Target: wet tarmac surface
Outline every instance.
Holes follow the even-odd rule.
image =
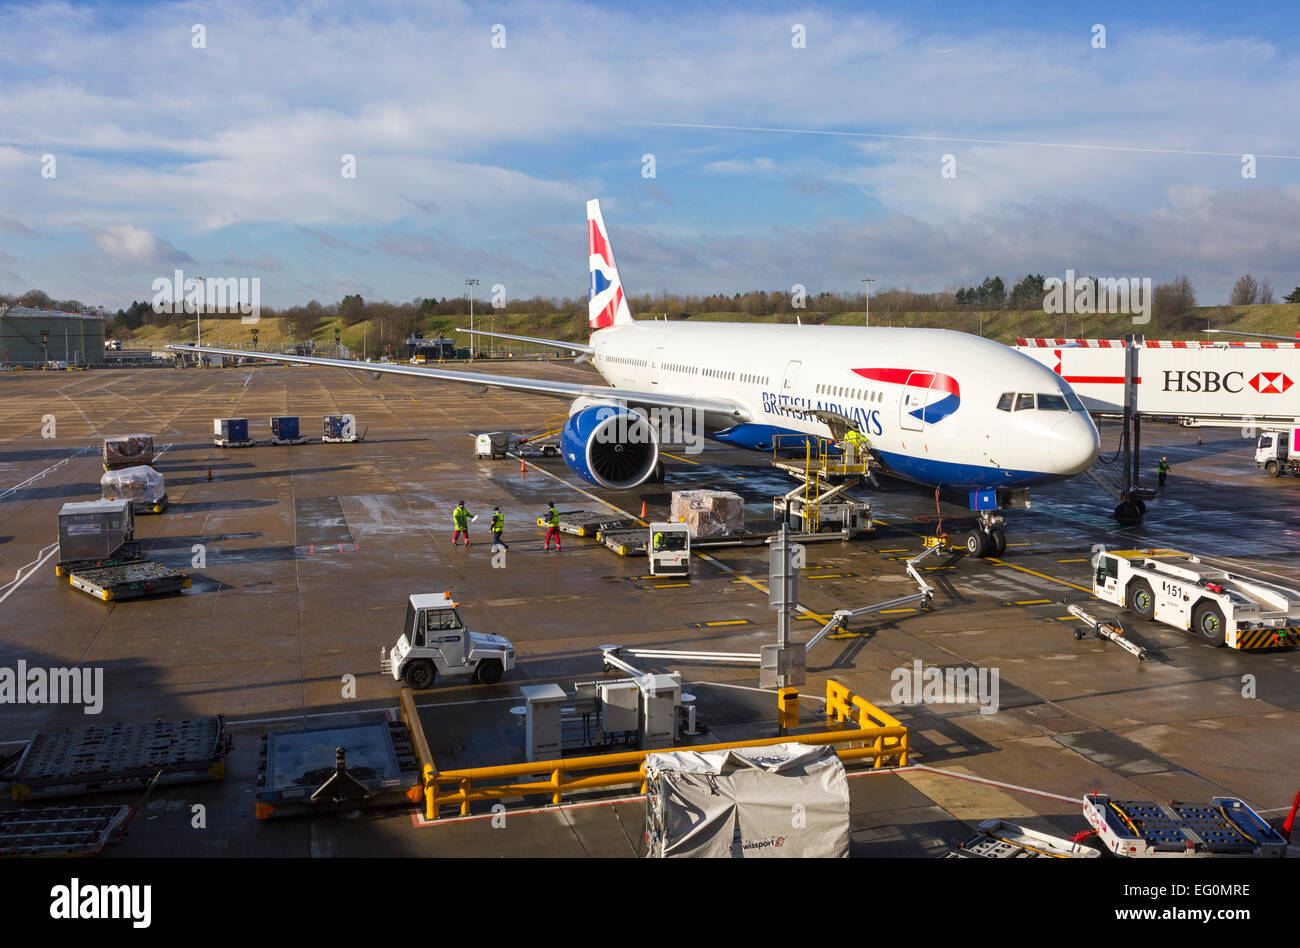
[[[268,824],[253,819],[259,737],[270,729],[343,725],[393,712],[398,687],[378,673],[379,650],[396,640],[410,593],[453,591],[471,628],[512,638],[520,665],[495,686],[442,681],[417,697],[436,762],[443,770],[523,760],[523,732],[510,712],[522,685],[599,678],[601,644],[750,652],[776,640],[763,547],[725,548],[695,559],[688,585],[649,581],[644,559],[622,558],[593,541],[566,536],[562,553],[544,553],[535,520],[547,504],[666,517],[672,489],[711,487],[741,492],[751,525],[770,521],[772,498],[794,485],[766,456],[709,443],[702,454],[669,457],[666,484],[608,493],[581,482],[559,461],[474,460],[470,433],[534,427],[565,410],[563,401],[516,394],[474,395],[455,385],[369,378],[359,371],[268,367],[0,375],[0,668],[81,666],[104,669],[103,712],[95,719],[70,705],[0,704],[0,756],[42,730],[222,713],[236,736],[225,780],[204,786],[159,788],[117,852],[121,855],[635,855],[642,841],[642,801],[615,797],[512,813],[507,834],[480,818],[426,824],[406,810]],[[1076,798],[1095,787],[1120,797],[1200,799],[1232,793],[1274,817],[1296,792],[1300,659],[1295,651],[1243,652],[1207,647],[1187,633],[1147,623],[1128,624],[1151,658],[1145,664],[1096,637],[1078,640],[1059,600],[1086,601],[1093,548],[1175,547],[1300,587],[1300,479],[1267,477],[1253,468],[1253,444],[1234,431],[1147,424],[1143,430],[1145,478],[1163,453],[1173,466],[1168,483],[1140,526],[1120,530],[1109,513],[1115,504],[1085,477],[1033,490],[1031,509],[1008,512],[1009,550],[1000,559],[974,560],[956,552],[926,559],[924,575],[937,589],[934,608],[862,619],[818,645],[808,658],[805,715],[813,715],[830,677],[883,706],[910,727],[916,762],[941,769],[853,777],[854,854],[930,856],[968,837],[975,822],[994,816],[1068,834],[1084,828],[1078,805],[1007,788],[1013,786]],[[61,503],[98,498],[100,438],[139,431],[154,435],[171,505],[163,514],[137,519],[148,557],[191,573],[193,587],[180,595],[115,603],[95,601],[54,576],[56,516]],[[969,512],[930,490],[886,479],[867,490],[878,526],[867,539],[809,544],[795,633],[812,636],[825,614],[914,592],[902,565],[940,525],[953,535],[972,524]],[[701,721],[715,740],[775,734],[775,697],[759,690],[753,669],[676,665],[698,698]],[[998,711],[983,715],[975,705],[892,705],[895,673],[916,663],[998,670]],[[364,442],[222,450],[211,445],[212,418],[246,415],[253,437],[266,438],[268,415],[299,414],[303,432],[315,438],[321,414],[355,413]],[[591,379],[591,370],[565,362],[488,368],[576,381]],[[451,546],[451,509],[462,499],[474,515],[470,548]],[[504,568],[494,567],[487,522],[494,505],[506,516]],[[193,803],[208,807],[207,831],[189,830]],[[1102,449],[1115,451],[1115,431],[1106,427]],[[56,438],[41,437],[52,414]]]

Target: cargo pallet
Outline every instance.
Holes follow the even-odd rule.
[[[577,510],[575,511],[557,511],[559,518],[559,528],[561,532],[581,537],[599,538],[601,534],[608,531],[631,530],[637,526],[638,522],[635,518],[621,517],[616,514]],[[538,517],[537,526],[545,528],[546,522],[543,517]]]
[[[70,585],[106,602],[177,592],[191,587],[191,580],[187,575],[171,567],[149,561],[138,561],[90,569],[76,568],[69,573]]]
[[[165,493],[161,497],[154,501],[132,500],[132,506],[133,512],[137,514],[160,514],[164,512],[168,503],[168,498]]]
[[[1247,804],[1234,797],[1215,797],[1208,803],[1136,801],[1114,801],[1106,794],[1090,793],[1084,796],[1084,815],[1104,845],[1117,855],[1129,857],[1278,857],[1286,855],[1287,841]]]
[[[39,733],[27,745],[13,765],[0,775],[0,780],[8,782],[11,798],[20,801],[147,788],[156,777],[158,784],[192,783],[223,779],[230,742],[222,715],[208,717],[134,724],[119,724],[53,733]]]
[[[0,813],[0,857],[67,856],[95,856],[109,843],[121,837],[135,812],[132,807],[124,805],[24,808]]]
[[[255,446],[257,443],[255,439],[249,439],[235,440],[216,437],[213,442],[214,446],[225,448],[241,448]]]
[[[374,723],[265,734],[262,740],[254,814],[259,820],[408,804],[422,800],[421,769],[409,731],[401,721],[384,721]]]
[[[124,543],[112,554],[108,557],[100,559],[83,559],[61,560],[56,563],[55,570],[56,576],[64,576],[74,570],[116,566],[128,563],[138,562],[142,560],[142,546],[140,542],[132,540]]]
[[[269,438],[269,444],[274,446],[295,445],[307,444],[310,438],[303,436],[292,438],[281,438],[273,436]]]
[[[1038,858],[1097,858],[1103,855],[1101,850],[1063,838],[1053,836],[998,819],[990,819],[979,823],[977,835],[947,854],[947,858],[986,858],[1009,859]]]

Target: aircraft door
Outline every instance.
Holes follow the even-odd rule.
[[[902,429],[920,431],[924,426],[924,408],[927,403],[930,389],[935,377],[933,372],[916,371],[910,373],[905,383],[900,401],[900,425]]]
[[[801,361],[789,361],[784,372],[780,394],[787,397],[794,395],[794,389],[801,367]]]

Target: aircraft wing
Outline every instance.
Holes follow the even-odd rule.
[[[564,342],[545,338],[498,333],[487,331],[462,329],[458,327],[455,331],[468,334],[487,336],[526,342],[580,353],[591,354],[595,352],[595,347],[587,344]]]
[[[266,361],[314,365],[359,371],[375,374],[382,373],[467,384],[481,388],[498,387],[516,391],[554,396],[570,400],[582,397],[626,402],[633,405],[656,406],[721,414],[729,417],[738,423],[749,421],[749,415],[742,404],[728,400],[615,388],[606,386],[505,376],[398,363],[378,363],[182,345],[173,345],[166,348],[182,353],[197,353],[261,359]]]

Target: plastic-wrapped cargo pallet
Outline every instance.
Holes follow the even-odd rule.
[[[103,462],[105,470],[112,470],[127,467],[151,464],[154,458],[154,442],[152,436],[144,434],[130,434],[105,439],[103,447]]]
[[[759,858],[786,857],[848,857],[850,849],[850,798],[845,770],[833,747],[792,743],[701,752],[686,750],[649,754],[645,760],[647,857]],[[800,820],[792,822],[791,815],[798,808]]]
[[[742,532],[744,528],[744,502],[740,495],[726,491],[703,490],[673,491],[671,502],[671,516],[674,521],[687,524],[693,538],[704,538]]]
[[[107,500],[123,499],[131,501],[137,512],[151,511],[162,504],[165,499],[165,480],[163,475],[150,467],[142,465],[133,467],[107,471],[101,478],[101,487],[102,499]]]

